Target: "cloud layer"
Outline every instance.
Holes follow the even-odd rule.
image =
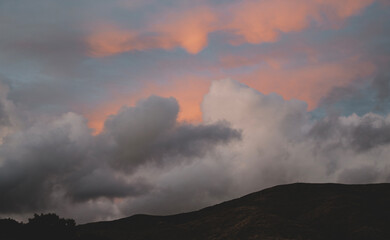
[[[205,0],[196,1],[120,0],[58,1],[54,0],[18,1],[0,0],[0,133],[0,216],[21,218],[34,212],[54,211],[65,217],[76,218],[78,222],[116,218],[137,213],[165,214],[191,210],[229,199],[276,184],[301,181],[360,183],[389,181],[389,128],[390,5],[380,0],[253,0],[235,1]],[[238,80],[211,81],[229,78]]]
[[[164,11],[153,18],[141,31],[129,29],[122,29],[115,25],[104,24],[93,29],[92,34],[88,37],[87,42],[91,49],[91,54],[96,57],[102,57],[130,51],[158,48],[167,49],[182,47],[189,53],[196,54],[206,47],[208,42],[208,35],[215,32],[227,32],[228,40],[234,45],[245,43],[257,44],[265,42],[275,42],[281,34],[300,31],[312,25],[335,27],[341,24],[345,19],[358,13],[375,0],[336,1],[310,0],[292,0],[288,1],[278,0],[248,0],[234,3],[215,5],[204,0],[203,6],[195,6],[190,5],[183,9]]]
[[[23,213],[33,211],[42,211],[59,208],[67,201],[75,203],[102,198],[110,199],[136,196],[147,193],[154,186],[149,184],[146,177],[132,178],[134,172],[139,168],[145,166],[164,169],[170,166],[192,161],[193,158],[200,158],[216,146],[240,139],[241,135],[239,131],[231,129],[227,123],[221,122],[204,125],[180,124],[176,121],[179,109],[176,99],[152,96],[139,102],[133,107],[123,107],[119,113],[111,116],[106,121],[104,130],[100,135],[94,136],[87,125],[87,120],[81,116],[74,113],[67,113],[55,119],[37,122],[4,134],[3,141],[0,147],[0,169],[1,213]],[[9,120],[8,116],[3,113],[3,118]]]
[[[21,217],[32,212],[43,211],[54,211],[76,219],[80,222],[114,218],[139,213],[165,214],[191,210],[277,184],[301,181],[310,182],[332,182],[355,183],[386,182],[390,180],[390,166],[388,160],[390,152],[390,116],[382,116],[370,113],[360,117],[356,115],[326,117],[315,121],[307,111],[307,104],[298,100],[286,100],[276,94],[265,95],[245,85],[232,80],[220,80],[213,82],[202,103],[203,120],[200,124],[178,123],[177,118],[179,107],[176,99],[153,96],[142,100],[132,107],[126,106],[106,120],[103,131],[95,137],[88,127],[86,119],[76,113],[70,113],[44,121],[16,124],[12,131],[2,132],[2,143],[0,147],[0,214],[6,216],[13,215]],[[2,91],[2,105],[11,104]],[[13,118],[8,118],[4,110],[2,116],[10,126]]]

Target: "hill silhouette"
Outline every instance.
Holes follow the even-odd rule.
[[[240,198],[192,212],[167,216],[136,215],[113,221],[91,223],[75,226],[75,222],[71,219],[63,219],[54,214],[47,214],[35,215],[27,224],[19,223],[11,219],[0,219],[0,239],[8,240],[21,239],[113,240],[151,240],[155,239],[164,240],[212,240],[247,239],[284,240],[304,240],[347,239],[365,240],[370,239],[381,240],[390,239],[390,184],[347,185],[337,184],[313,184],[295,183],[297,184],[281,185],[250,194]]]
[[[370,239],[381,240],[390,239],[390,184],[349,185],[335,184],[309,184],[297,183],[274,187],[194,212],[167,216],[160,216],[138,215],[113,221],[92,223],[78,226],[77,232],[80,239],[133,240],[167,239],[171,240],[210,239],[216,240],[243,239],[320,239],[344,239]]]

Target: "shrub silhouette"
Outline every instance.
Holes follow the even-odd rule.
[[[27,231],[32,236],[37,239],[69,239],[74,238],[75,222],[73,219],[65,219],[60,217],[53,213],[46,214],[34,214],[34,217],[28,220],[27,225],[26,223]]]
[[[3,240],[36,239],[44,240],[48,239],[69,240],[75,239],[75,228],[76,224],[73,219],[65,219],[60,217],[53,213],[46,214],[34,214],[33,218],[28,219],[28,223],[24,224],[16,221],[12,219],[0,219],[0,239]]]
[[[13,236],[20,235],[23,231],[23,224],[16,221],[12,219],[8,218],[9,219],[0,219],[0,239],[13,239],[9,236]]]
[[[72,219],[67,219],[61,218],[57,215],[53,213],[49,213],[47,214],[43,214],[37,215],[39,214],[34,214],[34,218],[28,219],[28,225],[39,227],[44,227],[49,228],[53,227],[54,228],[64,228],[64,229],[68,228],[72,228],[76,225],[74,220]]]

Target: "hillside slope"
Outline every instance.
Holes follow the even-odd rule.
[[[351,185],[333,184],[309,184],[298,183],[274,187],[194,212],[168,216],[158,216],[138,215],[114,221],[93,223],[77,226],[77,233],[81,239],[106,239],[114,240],[129,239],[133,240],[148,239],[167,239],[171,240],[210,239],[300,239],[390,239],[390,184]]]

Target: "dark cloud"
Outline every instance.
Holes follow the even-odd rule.
[[[390,99],[390,77],[383,73],[380,73],[371,80],[360,80],[352,82],[345,86],[335,87],[324,97],[320,101],[319,107],[316,111],[323,110],[329,115],[349,115],[354,113],[361,115],[370,112],[381,114],[385,114],[389,113]]]
[[[228,36],[223,32],[209,34],[209,47],[195,56],[179,49],[136,51],[95,59],[86,43],[97,32],[111,30],[143,32],[147,28],[166,23],[164,12],[174,6],[175,14],[192,5],[194,1],[177,5],[178,1],[66,0],[0,0],[0,75],[7,76],[7,84],[0,84],[0,214],[23,214],[30,211],[55,211],[83,221],[98,220],[145,212],[166,214],[198,208],[276,184],[299,181],[334,181],[354,183],[361,182],[389,181],[389,117],[385,116],[390,109],[388,64],[389,46],[388,8],[375,4],[346,23],[346,28],[323,31],[309,28],[305,33],[284,34],[276,43],[232,46],[224,40]],[[258,74],[251,80],[263,82],[259,86],[269,86],[268,91],[283,91],[283,83],[295,83],[294,77],[310,81],[329,66],[352,61],[359,61],[358,67],[373,64],[374,74],[372,80],[359,78],[358,73],[368,76],[365,70],[355,72],[353,68],[340,66],[340,73],[330,74],[345,83],[343,76],[352,81],[350,85],[335,88],[321,101],[328,118],[310,120],[306,104],[297,100],[287,101],[276,94],[265,95],[234,81],[226,80],[214,83],[202,106],[204,120],[201,124],[177,123],[179,108],[176,99],[153,96],[138,103],[133,107],[125,107],[106,121],[104,131],[96,137],[92,135],[84,117],[67,111],[86,112],[102,103],[132,98],[139,95],[139,91],[152,82],[166,90],[177,84],[185,86],[188,79],[213,79],[221,73],[248,80],[254,71],[267,72],[267,64],[278,69],[274,79],[258,79]],[[309,84],[289,97],[313,96],[311,91],[328,85],[326,80],[312,90]],[[220,66],[225,54],[233,54],[233,66]],[[227,1],[211,0],[212,8],[223,9]],[[274,81],[279,73],[283,76],[292,76],[292,81]],[[155,45],[155,35],[139,35],[153,41],[141,45]],[[184,38],[171,46],[180,45],[188,34],[183,34]],[[329,84],[339,84],[333,78]],[[167,35],[175,36],[176,29]],[[366,114],[372,112],[383,115]]]
[[[168,157],[173,155],[177,155],[182,158],[191,157],[202,157],[209,148],[209,147],[219,143],[227,143],[234,139],[238,141],[241,137],[240,131],[236,130],[232,130],[227,122],[218,122],[218,123],[207,125],[196,125],[184,124],[175,128],[174,130],[169,132],[160,138],[152,145],[155,150],[154,157],[166,155]]]
[[[68,114],[62,119],[58,120],[50,125],[41,125],[35,126],[26,131],[16,133],[6,137],[0,149],[0,157],[3,161],[0,167],[0,191],[3,193],[1,199],[1,212],[17,212],[33,210],[42,210],[53,204],[50,200],[61,182],[69,173],[77,169],[86,157],[86,150],[82,149],[88,145],[83,143],[85,132],[76,133],[75,131],[83,130],[77,128],[85,126],[81,118],[72,114]]]
[[[105,149],[105,155],[111,158],[108,161],[116,168],[126,170],[131,170],[147,161],[152,153],[150,152],[153,142],[165,132],[170,130],[175,124],[179,108],[178,104],[174,98],[165,99],[155,96],[149,98],[138,102],[135,107],[123,107],[118,114],[109,118],[105,123],[104,130],[100,137],[100,141],[102,145],[102,149]]]
[[[376,94],[376,109],[380,111],[386,111],[386,107],[388,107],[390,103],[390,73],[385,74],[383,73],[379,75],[373,80],[373,81],[372,85],[375,90]]]
[[[352,148],[357,151],[367,151],[377,147],[384,145],[390,144],[390,122],[386,118],[373,114],[367,114],[359,118],[356,114],[349,119],[345,118],[335,117],[326,118],[318,121],[313,127],[310,132],[310,137],[314,138],[321,145],[325,145],[329,143],[328,147],[334,146],[338,148],[343,147],[348,148]],[[326,141],[331,140],[333,141]]]
[[[151,163],[167,167],[195,156],[200,157],[220,144],[225,144],[240,138],[240,132],[232,129],[225,123],[206,125],[179,124],[176,120],[179,109],[177,101],[173,98],[164,98],[152,96],[137,103],[135,107],[125,107],[116,115],[111,116],[106,122],[104,132],[97,136],[92,136],[86,120],[82,117],[73,113],[68,113],[56,119],[43,122],[38,122],[26,128],[7,135],[0,147],[0,190],[2,194],[0,201],[0,213],[23,213],[31,211],[42,211],[59,208],[67,201],[78,203],[104,198],[108,199],[143,196],[157,186],[143,177],[131,175],[137,168]],[[64,200],[58,201],[59,196]]]
[[[8,116],[6,112],[4,104],[0,101],[0,126],[6,126],[10,124],[10,121]]]
[[[306,103],[295,100],[288,101],[275,94],[265,95],[233,80],[221,80],[213,83],[202,105],[204,121],[200,124],[177,123],[179,108],[176,99],[152,96],[137,103],[132,107],[124,107],[116,114],[109,117],[105,123],[103,132],[96,136],[92,135],[85,118],[74,113],[68,113],[58,117],[36,121],[6,133],[0,146],[0,215],[13,214],[24,214],[37,211],[55,211],[84,221],[120,217],[137,213],[167,214],[195,209],[273,185],[297,181],[362,183],[386,181],[390,178],[388,159],[390,152],[390,118],[371,113],[363,115],[335,116],[314,120],[309,117]]]
[[[390,144],[390,122],[386,121],[378,116],[365,115],[362,120],[362,123],[357,126],[353,128],[352,132],[351,141],[353,146],[362,151],[367,150],[384,145]]]
[[[377,182],[378,175],[380,175],[380,172],[372,166],[362,166],[362,167],[351,169],[347,169],[341,172],[339,178],[340,181],[344,183],[357,184],[373,183]]]
[[[6,87],[5,83],[3,83],[1,75],[0,76],[0,127],[10,125],[10,121],[6,108],[5,103],[6,105],[5,101],[7,101],[7,98],[8,90]]]
[[[100,143],[104,145],[100,149],[106,149],[106,154],[111,158],[109,161],[115,168],[131,172],[140,165],[147,163],[153,163],[161,165],[176,163],[175,159],[184,159],[192,157],[202,157],[204,153],[215,145],[221,143],[227,143],[232,140],[240,138],[240,132],[235,130],[230,129],[228,124],[222,122],[210,125],[177,124],[176,120],[179,110],[178,102],[173,98],[164,98],[152,96],[147,99],[139,102],[135,107],[128,107],[122,108],[118,114],[109,118],[105,123],[105,127],[100,137]]]
[[[222,145],[216,151],[200,156],[199,160],[183,166],[176,164],[175,168],[150,171],[138,170],[142,175],[148,175],[155,188],[146,194],[135,198],[128,199],[119,205],[122,213],[129,215],[136,213],[166,214],[197,209],[204,206],[232,198],[253,191],[278,184],[294,182],[321,182],[366,183],[388,181],[390,176],[388,158],[390,151],[390,143],[386,140],[389,133],[388,126],[390,122],[388,117],[372,114],[362,116],[352,115],[347,117],[337,116],[314,120],[310,119],[305,103],[296,100],[288,101],[274,94],[264,95],[240,83],[229,80],[221,80],[213,83],[209,92],[205,97],[202,107],[205,121],[212,125],[223,119],[229,122],[232,129],[241,129],[241,140]]]
[[[140,180],[127,183],[125,178],[116,176],[117,174],[110,169],[106,169],[102,167],[94,169],[91,173],[84,176],[79,176],[79,178],[73,179],[75,178],[67,179],[68,184],[67,187],[68,196],[72,198],[73,201],[82,202],[87,200],[96,199],[103,197],[109,198],[111,199],[116,197],[117,198],[142,195],[148,192],[152,187],[148,185],[145,181]]]

